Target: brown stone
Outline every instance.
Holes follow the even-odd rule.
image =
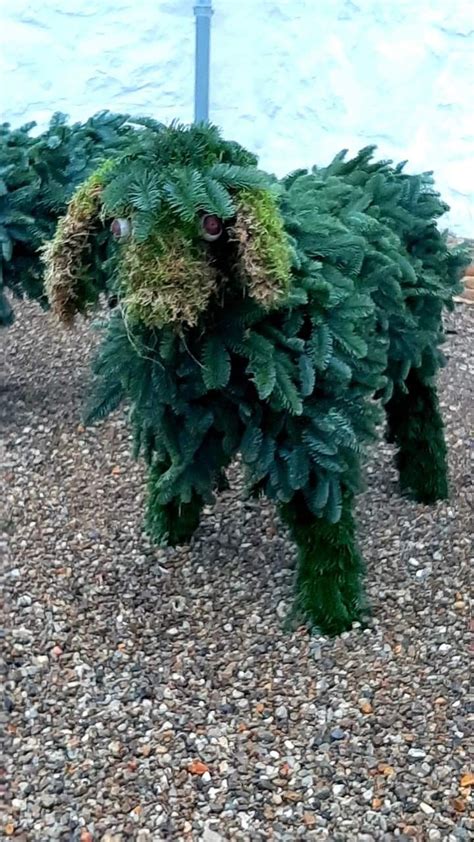
[[[456,812],[464,812],[466,808],[466,802],[463,798],[459,797],[453,799],[452,804]]]
[[[467,268],[465,271],[465,275],[467,276],[474,277],[474,263],[471,263]]]
[[[294,802],[301,800],[301,796],[298,792],[291,790],[289,790],[283,793],[282,792],[282,797],[286,800]]]
[[[466,275],[463,279],[464,285],[466,288],[470,289],[474,289],[474,276],[470,276]]]
[[[393,766],[384,763],[380,763],[378,766],[378,771],[386,777],[391,777],[395,775],[396,771]]]
[[[314,814],[309,812],[305,812],[303,815],[303,820],[306,827],[310,828],[315,827],[316,823],[316,819]]]
[[[418,835],[418,830],[416,826],[412,825],[402,825],[401,829],[403,833],[407,836],[411,838],[416,838]]]
[[[203,761],[197,760],[193,760],[188,766],[188,770],[191,774],[200,776],[209,771],[209,767]]]

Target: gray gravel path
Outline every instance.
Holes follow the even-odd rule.
[[[376,615],[372,627],[331,640],[286,629],[285,615],[291,603],[294,555],[270,507],[240,500],[238,471],[229,490],[207,514],[190,549],[155,551],[141,532],[143,473],[132,461],[124,413],[86,432],[78,423],[94,336],[86,326],[65,334],[32,305],[20,305],[16,326],[1,334],[2,362],[1,411],[3,480],[4,626],[6,808],[2,839],[122,842],[153,840],[322,840],[360,842],[375,840],[469,840],[473,828],[469,768],[468,680],[472,625],[468,607],[473,517],[474,311],[463,307],[450,319],[449,366],[442,376],[442,401],[448,428],[453,498],[430,509],[399,499],[389,446],[379,447],[370,466],[370,487],[359,503],[361,544],[368,563],[369,594]]]

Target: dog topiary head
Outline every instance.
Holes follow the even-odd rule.
[[[227,293],[249,295],[268,310],[284,299],[290,283],[290,246],[278,209],[275,181],[256,167],[256,158],[239,146],[222,140],[215,127],[157,126],[137,132],[127,153],[115,162],[107,161],[77,190],[52,242],[45,249],[46,287],[53,309],[65,323],[72,323],[76,312],[86,312],[105,286],[117,295],[127,320],[159,328],[169,324],[194,326],[208,309],[221,305]]]

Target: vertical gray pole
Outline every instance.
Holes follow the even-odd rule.
[[[210,56],[210,35],[212,8],[212,0],[196,0],[194,11],[196,23],[195,66],[195,100],[194,119],[196,123],[209,122],[209,78]]]

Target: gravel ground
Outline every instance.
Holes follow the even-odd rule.
[[[291,603],[294,555],[270,507],[239,499],[237,472],[232,487],[206,515],[191,547],[157,552],[142,534],[143,472],[130,458],[130,443],[123,412],[94,429],[84,430],[78,422],[87,382],[87,363],[95,335],[84,327],[68,335],[32,305],[20,305],[16,325],[1,335],[4,366],[1,415],[6,508],[2,516],[5,556],[5,776],[7,803],[2,839],[119,842],[123,840],[320,840],[366,842],[373,840],[467,840],[472,837],[467,706],[469,674],[469,564],[472,557],[474,337],[474,310],[460,307],[450,321],[449,365],[442,377],[442,402],[448,427],[453,498],[430,509],[399,499],[389,446],[379,447],[370,466],[369,489],[359,502],[361,544],[368,563],[368,588],[375,615],[371,629],[357,629],[335,640],[308,636],[304,629],[289,630],[284,618]]]

